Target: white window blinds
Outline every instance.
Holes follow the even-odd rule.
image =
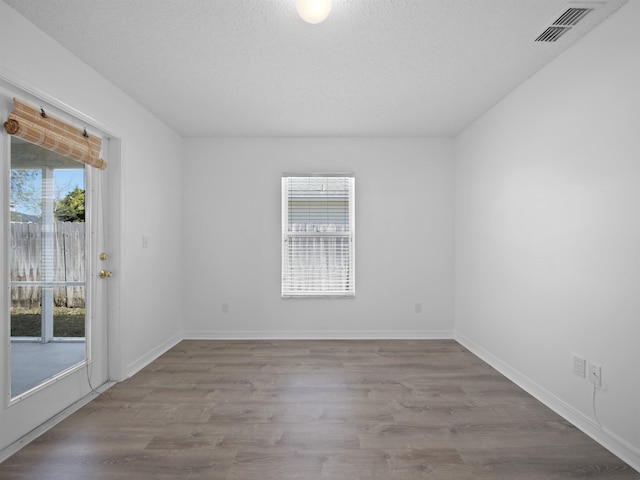
[[[284,173],[282,177],[282,297],[338,296],[355,296],[354,254],[355,234],[355,179],[353,174],[292,174]]]

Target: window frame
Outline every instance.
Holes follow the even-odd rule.
[[[351,172],[339,173],[322,172],[318,173],[294,173],[286,172],[281,174],[281,252],[282,256],[281,263],[281,298],[355,298],[355,174]],[[346,178],[348,183],[347,196],[347,231],[325,232],[303,232],[290,230],[289,215],[289,180],[292,178]],[[297,291],[292,288],[288,276],[291,272],[289,243],[292,239],[306,237],[336,239],[347,239],[347,247],[348,261],[347,274],[345,278],[347,287],[341,290],[303,290]]]

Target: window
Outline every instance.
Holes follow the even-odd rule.
[[[355,279],[354,264],[355,222],[354,213],[355,179],[353,174],[282,174],[282,297],[353,297],[355,293]]]

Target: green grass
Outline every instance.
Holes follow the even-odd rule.
[[[54,307],[54,337],[85,337],[85,309],[73,308]],[[40,309],[33,309],[13,308],[11,312],[11,336],[36,337],[40,337],[41,319]]]

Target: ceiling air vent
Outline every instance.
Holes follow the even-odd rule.
[[[563,35],[568,32],[571,28],[577,24],[587,15],[595,9],[591,7],[581,7],[569,6],[557,19],[552,22],[551,26],[547,27],[535,40],[537,42],[555,42]]]
[[[592,8],[568,8],[558,19],[553,22],[553,26],[574,26],[581,20],[589,13],[594,10]]]
[[[553,42],[557,41],[560,37],[570,29],[570,27],[557,27],[549,27],[541,34],[536,38],[535,42]]]

